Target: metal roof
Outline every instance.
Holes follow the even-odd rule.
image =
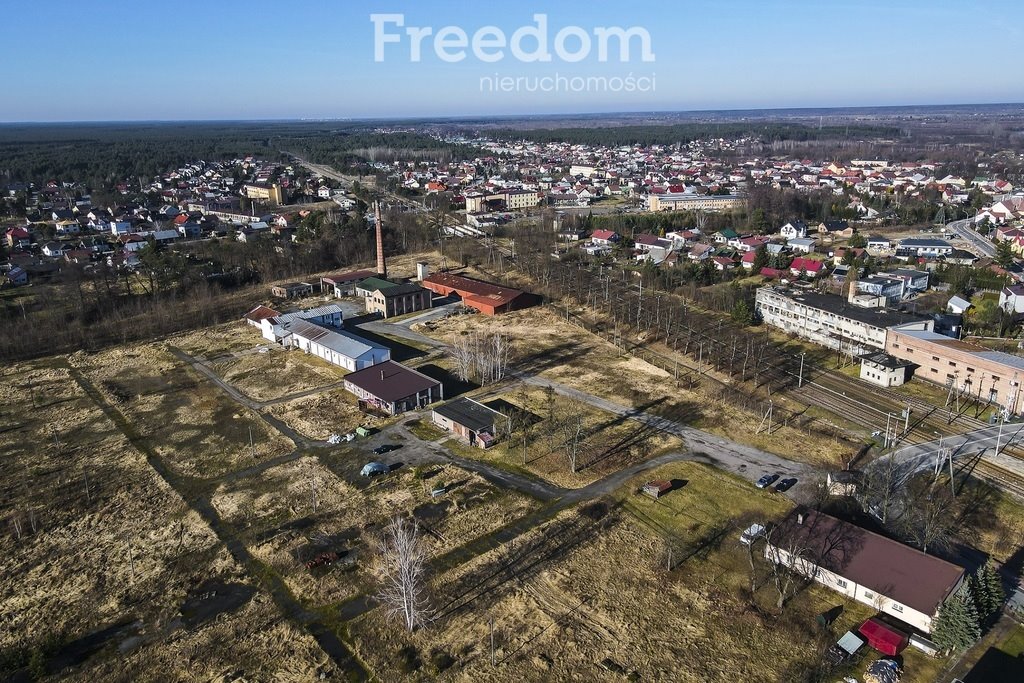
[[[284,324],[284,329],[297,337],[301,337],[351,359],[358,359],[374,350],[383,350],[388,351],[387,347],[374,343],[343,330],[332,330],[309,322],[305,320],[298,319]]]
[[[345,377],[345,381],[381,400],[391,402],[400,400],[434,387],[440,387],[441,383],[417,371],[389,360],[349,374]]]
[[[492,428],[495,422],[503,417],[501,413],[467,397],[459,397],[434,408],[434,412],[458,424],[475,431]]]

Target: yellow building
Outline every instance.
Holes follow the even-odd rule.
[[[246,184],[244,187],[244,193],[246,197],[252,200],[266,202],[272,204],[284,204],[282,187],[277,184],[268,185],[260,184]]]

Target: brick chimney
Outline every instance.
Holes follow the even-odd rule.
[[[383,244],[382,225],[380,202],[376,201],[374,205],[376,236],[377,264],[377,273],[382,279],[387,277],[386,265]]]

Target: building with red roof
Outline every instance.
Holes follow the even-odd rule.
[[[463,304],[487,315],[492,315],[530,307],[537,304],[539,300],[537,296],[518,290],[493,284],[451,273],[437,273],[426,276],[421,282],[422,286],[442,296],[457,295],[462,299]]]

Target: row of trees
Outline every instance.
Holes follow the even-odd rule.
[[[953,595],[944,602],[940,609],[932,631],[932,637],[937,645],[947,651],[953,652],[963,650],[971,646],[981,637],[982,633],[998,619],[1005,599],[1005,594],[998,571],[990,561],[982,567]]]

